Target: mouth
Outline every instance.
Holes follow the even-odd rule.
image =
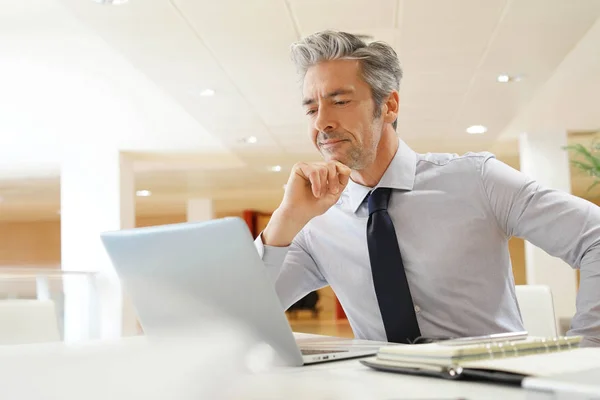
[[[330,139],[332,140],[327,140],[319,142],[319,147],[325,148],[329,148],[334,147],[338,145],[350,141],[346,139]]]

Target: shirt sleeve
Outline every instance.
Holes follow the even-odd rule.
[[[302,230],[294,239],[291,245],[286,247],[277,247],[265,245],[262,240],[262,234],[256,238],[255,243],[257,249],[267,269],[268,276],[274,284],[279,298],[282,305],[286,310],[297,301],[309,293],[327,285],[326,281],[313,258],[308,252],[304,230]]]
[[[483,185],[492,209],[500,226],[508,236],[521,237],[553,256],[558,257],[573,267],[580,269],[580,284],[576,304],[577,310],[571,324],[570,335],[584,335],[584,340],[581,345],[600,346],[600,208],[588,201],[562,191],[545,188],[529,177],[490,156],[483,162],[482,171]]]

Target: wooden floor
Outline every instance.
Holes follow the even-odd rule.
[[[288,320],[294,332],[308,333],[332,336],[353,338],[354,336],[350,326],[346,319],[336,320],[333,315],[319,315],[318,317],[314,317],[310,312],[299,312],[295,315],[288,315]]]

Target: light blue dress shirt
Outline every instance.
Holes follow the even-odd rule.
[[[582,279],[577,301],[577,310],[569,334],[583,334],[588,345],[600,345],[600,207],[564,192],[544,188],[527,176],[499,161],[491,153],[471,153],[461,156],[450,154],[416,154],[400,139],[398,151],[377,186],[394,188],[388,210],[394,224],[422,336],[469,336],[523,330],[515,294],[508,244],[510,236],[523,238],[581,270]],[[260,235],[255,243],[274,283],[281,302],[286,309],[311,291],[330,285],[338,298],[358,339],[387,340],[373,284],[366,238],[368,214],[365,198],[371,189],[350,181],[338,202],[323,215],[313,218],[295,238],[289,247],[264,246]]]

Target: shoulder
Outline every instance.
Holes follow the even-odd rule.
[[[495,155],[489,152],[468,152],[462,155],[454,153],[433,153],[417,154],[417,172],[425,172],[430,170],[434,170],[439,172],[456,173],[481,173],[486,162],[491,159],[496,159]]]
[[[455,153],[433,153],[417,154],[417,165],[432,166],[439,166],[456,165],[461,166],[480,165],[491,158],[495,158],[495,155],[489,152],[468,152],[462,155],[459,155]]]

